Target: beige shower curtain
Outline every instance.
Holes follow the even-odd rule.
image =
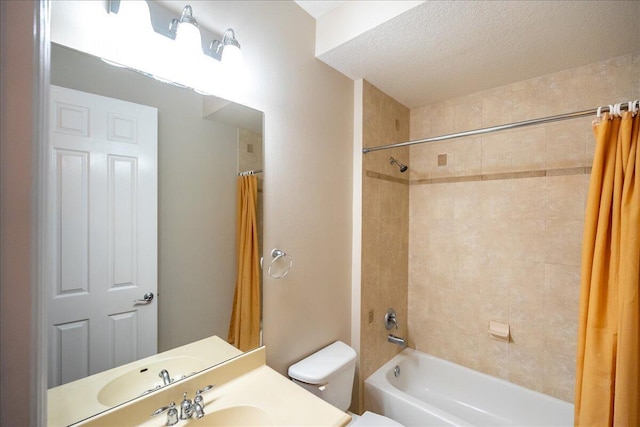
[[[260,345],[260,326],[261,306],[260,283],[260,270],[258,254],[257,212],[257,180],[256,175],[238,176],[237,187],[237,222],[236,227],[237,249],[237,273],[236,286],[228,337],[228,342],[243,351],[254,349]]]
[[[640,351],[640,312],[638,299],[640,252],[640,156],[637,152],[639,141],[640,114],[634,118],[627,111],[622,118],[610,119],[606,113],[602,123],[593,127],[597,142],[588,196],[582,257],[582,269],[576,383],[575,424],[579,426],[640,426],[640,380],[638,355]]]

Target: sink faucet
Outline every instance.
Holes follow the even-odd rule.
[[[169,374],[167,370],[165,369],[164,369],[159,373],[159,377],[161,377],[165,386],[171,384],[173,381],[173,379],[171,379]]]
[[[187,398],[187,392],[184,392],[183,396],[183,400],[180,406],[180,414],[179,418],[182,420],[186,420],[190,418],[194,415],[198,419],[204,417],[204,403],[202,393],[210,390],[216,386],[213,385],[209,385],[201,389],[197,390],[193,401]]]

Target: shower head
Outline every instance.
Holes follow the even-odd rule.
[[[389,162],[390,160],[390,164],[397,164],[400,169],[400,172],[403,173],[408,169],[408,166],[405,165],[398,161],[393,157],[390,157]]]

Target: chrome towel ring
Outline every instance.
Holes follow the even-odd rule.
[[[293,265],[293,259],[290,255],[279,249],[275,248],[270,252],[273,259],[270,264],[267,272],[270,277],[274,279],[279,279],[283,278],[288,274],[291,269]],[[289,260],[288,265],[281,274],[275,275],[271,272],[274,265],[278,264],[279,260],[285,260],[287,259]]]

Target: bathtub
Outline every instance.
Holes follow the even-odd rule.
[[[409,348],[406,348],[365,380],[365,409],[387,416],[407,426],[573,426],[573,405],[563,401]],[[394,375],[395,366],[399,366],[399,376]]]

